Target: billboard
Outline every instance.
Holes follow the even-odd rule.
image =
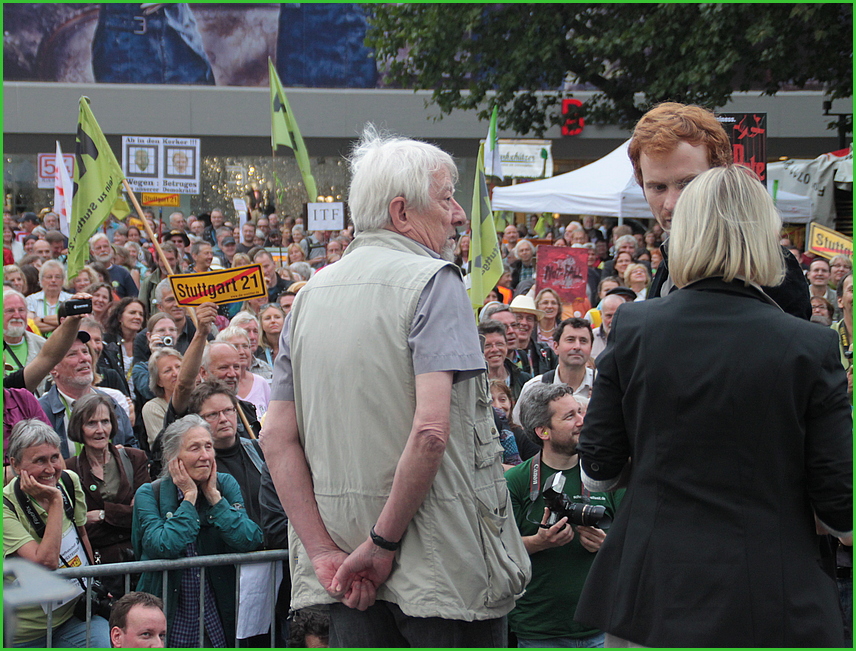
[[[51,81],[73,83],[178,84],[236,86],[268,86],[267,58],[272,57],[284,86],[344,88],[377,88],[380,78],[372,51],[363,44],[368,26],[363,6],[356,3],[322,4],[304,3],[260,4],[179,3],[175,4],[135,3],[67,4],[51,3],[5,3],[4,8],[4,81]]]

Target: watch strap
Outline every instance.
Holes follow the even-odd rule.
[[[401,542],[392,542],[385,539],[376,533],[373,525],[370,534],[373,543],[383,549],[390,551],[395,551],[399,549]]]

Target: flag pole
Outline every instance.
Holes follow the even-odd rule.
[[[123,178],[123,185],[130,198],[139,218],[142,223],[147,235],[153,243],[160,259],[169,276],[174,274],[173,269],[166,258],[164,253],[147,220],[144,218],[142,209],[134,193],[127,180]],[[195,327],[198,327],[198,323],[194,309],[184,306],[186,312],[190,317]]]
[[[239,402],[236,403],[238,413],[247,431],[248,435],[251,439],[258,439],[254,432],[250,425],[246,416]]]

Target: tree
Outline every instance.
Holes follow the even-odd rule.
[[[368,4],[370,27],[366,43],[375,49],[389,85],[433,91],[432,99],[445,115],[456,109],[479,109],[479,118],[487,119],[494,103],[499,106],[500,126],[523,135],[533,131],[539,137],[550,126],[562,123],[561,98],[571,96],[566,87],[597,91],[582,107],[587,122],[631,127],[652,104],[667,100],[701,104],[711,109],[725,105],[735,90],[757,90],[773,95],[785,86],[802,88],[809,82],[825,85],[832,98],[852,96],[852,5],[842,4]]]

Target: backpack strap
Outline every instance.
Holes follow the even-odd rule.
[[[556,370],[554,369],[543,374],[541,379],[542,383],[547,384],[552,384],[554,381]]]

